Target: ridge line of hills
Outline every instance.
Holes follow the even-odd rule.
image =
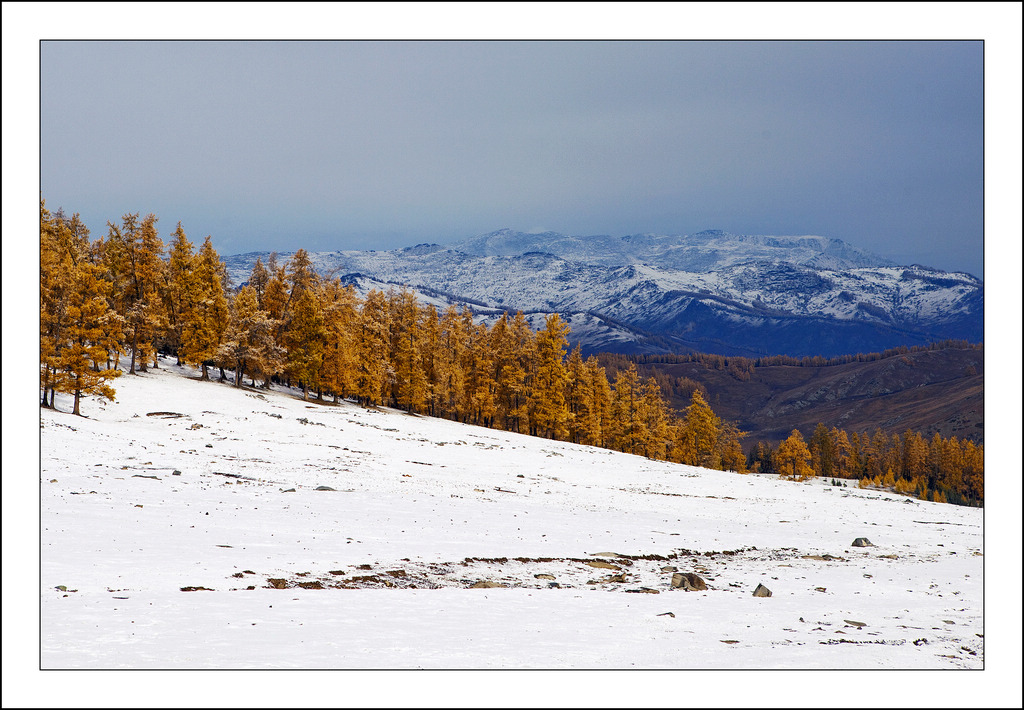
[[[813,236],[788,237],[738,236],[712,229],[689,236],[645,235],[574,237],[552,233],[530,234],[503,229],[448,246],[426,244],[386,251],[311,252],[312,263],[322,274],[339,276],[361,294],[402,284],[415,290],[419,300],[444,308],[451,304],[470,305],[481,320],[517,310],[537,317],[557,311],[572,326],[572,344],[579,343],[585,352],[650,353],[706,352],[727,355],[834,356],[956,339],[978,342],[983,338],[984,283],[969,274],[943,271],[919,265],[901,266],[836,239]],[[224,258],[234,284],[243,284],[257,258],[269,258],[269,252],[252,252]]]

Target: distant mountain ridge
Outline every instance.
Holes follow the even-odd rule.
[[[751,261],[775,261],[826,269],[843,269],[888,266],[896,266],[894,262],[851,245],[841,240],[818,236],[787,236],[735,235],[719,230],[705,230],[692,235],[677,235],[635,234],[618,237],[605,235],[569,236],[554,232],[524,233],[505,228],[453,244],[450,248],[475,256],[515,256],[533,252],[546,252],[570,261],[615,266],[634,264],[647,264],[661,268],[704,273]]]
[[[407,285],[423,300],[442,308],[451,303],[468,303],[481,319],[496,318],[501,312],[522,310],[540,324],[544,315],[557,311],[571,324],[571,339],[587,352],[706,352],[730,355],[836,355],[883,350],[901,345],[920,345],[949,338],[979,342],[983,336],[983,283],[973,276],[918,266],[901,266],[839,240],[816,236],[748,236],[710,230],[693,235],[568,236],[552,232],[534,234],[503,229],[450,245],[422,244],[397,250],[319,252],[309,255],[320,274],[341,276],[363,294],[374,288]],[[244,282],[260,252],[224,258],[235,284]]]

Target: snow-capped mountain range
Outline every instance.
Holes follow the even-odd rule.
[[[838,240],[817,236],[748,236],[708,230],[694,235],[569,236],[550,232],[535,234],[504,229],[447,246],[425,244],[389,251],[312,252],[311,257],[320,273],[340,276],[360,291],[406,285],[437,306],[468,303],[482,320],[521,310],[539,324],[547,313],[558,312],[571,324],[573,342],[581,342],[586,352],[677,352],[693,350],[731,355],[834,355],[881,350],[900,345],[916,345],[954,337],[980,342],[983,334],[983,283],[967,273],[950,273],[918,265],[902,266]],[[225,258],[233,283],[244,283],[258,256],[266,260],[269,254],[253,252]],[[282,262],[292,254],[278,254]]]

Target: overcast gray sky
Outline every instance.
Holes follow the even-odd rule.
[[[49,207],[79,213],[96,236],[126,212],[156,213],[164,237],[179,219],[193,242],[210,234],[221,254],[258,250],[395,248],[425,241],[444,243],[505,227],[523,230],[548,229],[571,234],[692,233],[709,227],[745,234],[816,234],[839,238],[904,263],[915,262],[982,275],[983,46],[981,42],[80,42],[44,41],[41,45],[41,191]]]

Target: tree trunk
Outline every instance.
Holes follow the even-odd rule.
[[[234,385],[236,388],[240,388],[242,383],[242,378],[241,365],[236,363],[234,378]]]
[[[81,392],[80,385],[80,376],[76,376],[76,386],[74,394],[74,401],[73,414],[76,415],[81,416],[80,407]]]
[[[308,386],[304,381],[303,383],[303,399],[304,401],[308,401]]]
[[[131,351],[131,358],[130,365],[129,374],[135,374],[135,365],[137,346],[137,342],[138,338],[137,333],[137,328],[133,332]]]
[[[201,365],[202,372],[201,379],[203,381],[208,381],[209,377],[207,369],[207,365],[204,361]]]
[[[49,385],[51,377],[50,373],[52,368],[46,365],[45,371],[45,375],[43,383],[42,399],[41,406],[45,408],[47,404]]]

